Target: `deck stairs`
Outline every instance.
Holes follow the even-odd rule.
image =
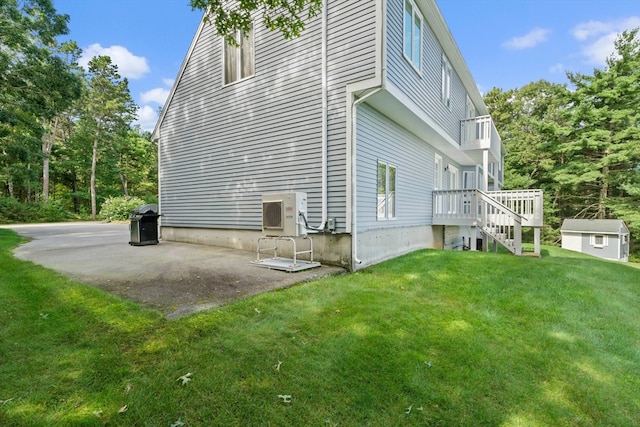
[[[483,236],[483,250],[488,250],[490,241],[501,245],[515,255],[523,255],[522,234],[522,227],[533,227],[535,236],[534,247],[534,256],[540,254],[540,230],[542,226],[542,190],[532,190],[493,191],[487,192],[475,189],[449,190],[434,191],[434,225],[444,225],[471,226],[480,230]]]

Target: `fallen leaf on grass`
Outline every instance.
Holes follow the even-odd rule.
[[[128,405],[125,405],[121,407],[118,411],[119,414],[125,413],[128,409]]]
[[[282,362],[280,361],[278,361],[277,365],[274,366],[275,370],[278,372],[280,372],[280,368],[282,364]]]
[[[191,380],[190,376],[191,378],[192,373],[188,373],[178,378],[177,381],[181,381],[182,385],[186,385]]]
[[[125,388],[125,393],[127,393],[128,394],[131,390],[132,387],[131,384],[127,384]]]
[[[291,403],[291,400],[292,396],[290,395],[278,395],[278,398],[282,399],[283,403]]]
[[[170,425],[170,427],[180,427],[184,425],[185,423],[180,420],[182,419],[178,419],[177,421]]]

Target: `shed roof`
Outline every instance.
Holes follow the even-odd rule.
[[[562,224],[561,231],[572,232],[592,232],[608,234],[627,234],[629,231],[624,221],[615,219],[565,219]]]

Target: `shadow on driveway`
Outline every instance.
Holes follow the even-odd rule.
[[[159,245],[141,246],[129,246],[129,225],[93,222],[69,223],[14,225],[3,226],[33,240],[14,249],[14,255],[19,259],[31,261],[59,272],[69,277],[162,311],[169,318],[174,318],[226,304],[247,297],[319,278],[326,275],[344,273],[342,268],[325,266],[296,273],[289,273],[249,265],[256,257],[255,253],[205,245],[161,241]]]

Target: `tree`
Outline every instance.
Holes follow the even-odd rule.
[[[571,108],[567,110],[567,133],[569,137],[565,143],[559,145],[557,151],[570,157],[571,161],[558,168],[555,178],[559,183],[571,186],[582,206],[575,216],[601,219],[615,217],[620,208],[626,210],[630,202],[640,208],[640,198],[637,190],[640,179],[640,40],[637,29],[621,33],[615,44],[616,52],[607,59],[607,66],[604,70],[595,69],[593,75],[568,73],[568,78],[575,88],[570,94],[569,100]]]
[[[94,220],[97,215],[96,180],[96,172],[100,149],[108,149],[111,145],[118,132],[132,123],[137,108],[132,99],[129,91],[127,79],[121,79],[116,66],[108,56],[100,56],[92,59],[88,65],[88,86],[82,102],[81,117],[84,127],[91,131],[92,153],[90,184],[91,206],[91,216]]]
[[[205,13],[205,20],[213,24],[216,28],[218,34],[225,37],[230,43],[235,44],[235,36],[238,31],[245,33],[249,31],[253,20],[252,16],[254,12],[261,12],[264,25],[272,31],[280,31],[285,38],[289,39],[298,37],[305,28],[305,22],[317,15],[322,8],[322,0],[238,0],[234,1],[218,0],[191,0],[192,9],[202,9]]]
[[[616,51],[608,58],[605,69],[595,69],[592,75],[568,73],[568,78],[573,89],[544,82],[531,83],[521,88],[505,92],[495,88],[487,94],[485,99],[509,153],[506,159],[505,186],[513,188],[542,188],[545,192],[545,225],[557,235],[561,220],[568,217],[590,218],[615,218],[625,220],[632,231],[632,235],[640,236],[640,41],[637,29],[620,34],[615,44]],[[553,237],[554,233],[547,233],[547,237]]]
[[[6,147],[21,147],[23,152],[22,160],[29,158],[29,171],[37,155],[33,150],[32,138],[41,139],[43,170],[43,197],[46,202],[48,194],[48,163],[53,139],[49,130],[52,120],[79,97],[81,84],[79,79],[59,55],[61,51],[57,41],[57,37],[68,33],[67,23],[70,17],[57,14],[50,0],[27,0],[19,2],[15,0],[2,0],[0,4],[0,125],[6,132],[0,141],[0,146],[4,146],[0,160],[5,165],[4,170],[9,171],[16,166],[13,160],[7,153]],[[4,176],[10,195],[14,197],[14,172]],[[26,185],[31,189],[31,180]]]
[[[56,56],[51,57],[49,61],[36,69],[40,74],[36,80],[41,88],[43,107],[38,115],[42,121],[45,131],[42,136],[42,150],[43,164],[42,199],[45,204],[49,197],[49,177],[50,161],[53,145],[61,135],[65,135],[62,131],[62,123],[67,118],[63,117],[81,96],[83,80],[78,71],[76,61],[79,56],[80,50],[74,41],[62,45],[58,50],[61,54],[66,54],[67,61],[60,57]]]

